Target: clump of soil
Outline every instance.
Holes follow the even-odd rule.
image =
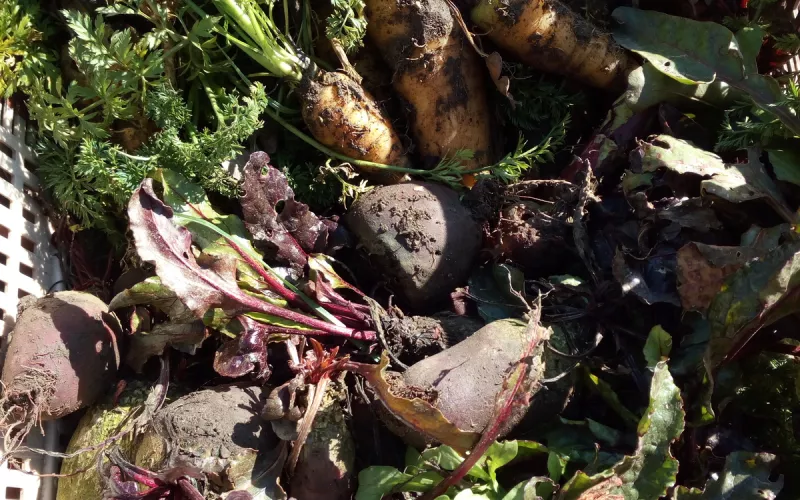
[[[483,326],[483,322],[467,316],[461,316],[450,313],[444,312],[429,316],[409,316],[388,319],[385,327],[387,340],[392,351],[401,361],[407,364],[412,364],[425,358],[436,354],[451,346],[463,341]]]

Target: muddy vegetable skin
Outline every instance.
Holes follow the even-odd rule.
[[[455,288],[466,281],[481,243],[481,233],[469,213],[460,203],[457,192],[440,185],[414,182],[376,188],[360,198],[345,217],[345,223],[358,238],[359,243],[387,274],[382,278],[395,286],[414,307],[431,308]]]
[[[465,168],[475,168],[489,164],[492,160],[491,147],[491,118],[485,85],[485,66],[476,52],[469,44],[457,22],[453,18],[445,0],[422,0],[414,3],[401,0],[367,0],[368,36],[394,71],[393,86],[404,102],[416,148],[422,158],[423,165],[435,165],[441,158],[452,155],[459,150],[472,150],[475,158],[464,163]]]
[[[465,431],[482,432],[489,422],[498,396],[509,368],[520,360],[529,340],[526,334],[527,324],[517,320],[498,320],[487,325],[462,342],[438,354],[416,363],[403,373],[403,380],[406,385],[423,388],[431,388],[437,392],[436,406],[446,418]],[[543,350],[541,346],[534,352],[533,376],[540,378],[545,366],[541,360]],[[519,407],[506,423],[506,430],[513,428],[526,414],[528,407]]]
[[[390,121],[373,97],[351,78],[343,73],[331,72],[320,72],[314,77],[306,77],[298,88],[299,94],[303,98],[302,115],[305,122],[314,137],[325,145],[349,157],[367,161],[403,167],[411,167],[401,140],[394,130]],[[402,174],[382,171],[376,168],[359,167],[374,180],[387,183],[396,182],[402,178]]]
[[[623,90],[628,73],[638,66],[635,60],[613,40],[610,34],[602,32],[557,0],[480,0],[471,12],[471,18],[487,35],[498,46],[518,60],[536,69],[566,76],[599,88],[614,90]]]
[[[5,398],[12,404],[27,405],[45,420],[59,418],[94,403],[113,382],[118,367],[119,355],[116,349],[116,341],[121,332],[118,322],[101,300],[88,293],[65,291],[30,301],[21,313],[14,328],[2,372],[2,380],[5,387]]]

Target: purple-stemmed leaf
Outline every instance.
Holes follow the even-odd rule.
[[[249,312],[265,313],[296,322],[328,334],[366,339],[374,338],[374,333],[357,331],[307,316],[301,313],[274,305],[247,294],[239,288],[236,282],[236,260],[222,255],[205,255],[199,261],[193,254],[191,233],[185,228],[176,226],[173,222],[173,211],[156,197],[152,185],[152,179],[146,179],[134,193],[128,207],[130,226],[140,258],[144,261],[154,264],[162,283],[171,289],[175,294],[198,319],[202,318],[209,309],[220,308],[230,315],[237,315]]]
[[[243,171],[243,186],[246,193],[240,199],[246,227],[253,236],[256,247],[265,252],[267,257],[286,262],[297,267],[304,267],[309,253],[323,252],[327,246],[328,234],[337,226],[333,222],[321,220],[309,210],[308,206],[295,200],[294,194],[282,172],[269,165],[269,156],[263,152],[255,152],[251,156]]]

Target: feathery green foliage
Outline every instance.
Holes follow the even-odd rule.
[[[363,40],[366,34],[367,26],[367,20],[364,14],[365,5],[363,0],[331,0],[334,11],[326,20],[326,35],[328,39],[337,40],[348,54],[356,51],[364,45]]]

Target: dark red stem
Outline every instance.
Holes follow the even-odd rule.
[[[479,460],[484,456],[488,449],[497,439],[504,425],[511,414],[516,401],[516,395],[525,384],[529,374],[530,364],[529,358],[541,339],[538,331],[539,313],[531,319],[530,328],[534,328],[534,332],[523,356],[518,363],[516,370],[520,369],[524,372],[519,374],[512,389],[508,394],[501,407],[495,413],[495,418],[483,433],[481,438],[462,463],[430,491],[423,495],[419,500],[432,500],[445,494],[449,488],[459,483]],[[541,310],[539,305],[537,311]]]

